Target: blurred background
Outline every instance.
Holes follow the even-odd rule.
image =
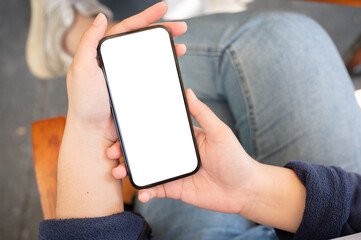
[[[0,239],[37,239],[38,223],[43,220],[33,166],[31,135],[31,125],[34,121],[66,114],[67,100],[65,77],[58,78],[46,81],[38,79],[31,75],[27,67],[25,59],[25,46],[30,18],[30,2],[26,0],[13,0],[9,1],[1,0],[0,9],[0,135]],[[345,52],[361,33],[361,8],[301,1],[269,0],[168,0],[169,11],[166,17],[170,19],[184,18],[217,12],[228,11],[232,12],[249,10],[285,10],[303,13],[312,17],[323,26],[333,39],[341,55]],[[139,0],[102,0],[115,12],[115,17],[119,20],[142,10],[155,1]],[[356,90],[361,88],[360,65],[352,77]]]

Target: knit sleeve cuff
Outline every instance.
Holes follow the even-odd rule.
[[[46,220],[41,222],[39,228],[39,239],[128,239],[150,239],[151,231],[145,220],[138,214],[130,212],[124,212],[104,217],[68,219],[52,220]]]
[[[301,239],[328,239],[340,236],[342,228],[349,216],[350,212],[350,187],[347,175],[347,173],[338,167],[331,167],[298,161],[294,161],[287,164],[285,167],[293,170],[306,188],[306,203],[302,221],[296,233],[294,234],[279,230],[275,230],[280,239],[292,239],[296,240]]]

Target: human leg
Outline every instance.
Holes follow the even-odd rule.
[[[236,15],[217,15],[188,20],[188,26],[189,32],[184,36],[174,39],[179,43],[186,43],[188,51],[187,54],[179,59],[182,76],[185,87],[191,87],[197,94],[217,115],[231,127],[235,124],[226,99],[223,93],[219,79],[223,77],[219,73],[219,63],[223,50],[223,46],[218,45],[221,38],[224,37],[223,31],[224,27],[232,23],[236,23],[240,25],[245,24],[249,19],[249,15],[244,13],[244,19],[242,23]],[[255,224],[237,215],[233,215],[209,211],[188,205],[180,201],[169,199],[155,199],[146,204],[136,203],[136,210],[140,212],[150,224],[157,239],[271,239],[275,238],[274,230],[265,226],[255,227]],[[203,27],[209,25],[208,29]]]
[[[103,12],[109,18],[113,17],[111,11],[105,6],[94,0],[90,0],[86,1],[82,0],[77,1],[63,0],[31,0],[31,18],[26,49],[26,55],[27,63],[31,72],[36,76],[43,79],[47,79],[57,76],[65,75],[71,62],[77,45],[82,34],[90,25],[93,19],[99,12]],[[76,27],[78,34],[70,39],[67,39],[69,31]]]
[[[75,18],[73,23],[65,33],[63,39],[63,47],[66,52],[71,56],[74,56],[81,37],[85,31],[93,22],[95,18],[95,16],[87,16],[82,14],[78,12],[75,12]],[[110,21],[108,23],[108,29],[112,27],[115,23],[116,22]]]
[[[222,71],[235,74],[236,78],[224,78],[224,93],[229,102],[240,136],[241,141],[250,146],[249,150],[257,160],[264,163],[282,166],[292,160],[299,160],[328,165],[337,165],[349,171],[361,172],[361,116],[361,112],[355,100],[353,87],[350,78],[338,53],[332,41],[322,28],[311,19],[297,14],[283,13],[270,13],[254,18],[249,24],[247,32],[230,44],[226,50],[221,63]],[[239,106],[246,102],[247,110]]]
[[[261,13],[223,14],[190,20],[188,33],[177,40],[186,43],[188,48],[187,54],[180,62],[186,87],[194,88],[199,97],[206,102],[216,98],[226,102],[235,120],[235,129],[238,133],[240,141],[248,152],[260,161],[271,164],[282,165],[289,161],[296,159],[317,163],[339,165],[348,170],[360,171],[360,159],[361,154],[360,111],[354,97],[354,89],[337,50],[328,36],[320,26],[312,20],[302,15],[278,12],[280,13]],[[203,75],[212,80],[213,91],[199,85]],[[217,28],[222,28],[221,34],[211,34],[214,32],[221,32]],[[202,65],[213,65],[208,69]],[[198,24],[192,27],[192,21]]]
[[[193,89],[201,99],[225,121],[230,125],[235,118],[234,129],[238,132],[240,140],[248,152],[258,160],[269,164],[282,165],[289,161],[296,159],[317,163],[338,165],[348,170],[359,171],[360,132],[357,128],[360,120],[360,111],[355,102],[351,83],[343,64],[334,46],[325,32],[314,22],[308,18],[297,14],[279,13],[258,14],[254,13],[244,13],[240,14],[223,14],[188,20],[189,29],[187,34],[178,38],[175,42],[184,43],[188,46],[187,55],[179,59],[185,86]],[[165,234],[169,233],[167,226],[174,224],[180,229],[192,231],[212,229],[213,225],[204,220],[195,228],[184,223],[184,218],[177,222],[178,215],[172,215],[172,211],[166,209],[175,209],[175,200],[154,200],[139,209],[156,231]],[[195,219],[203,213],[194,208],[186,206],[179,206],[184,217]],[[248,224],[237,233],[241,236],[252,230]],[[157,208],[162,215],[161,220],[155,217]],[[224,220],[220,220],[218,227],[222,228]],[[236,224],[243,219],[232,219]],[[210,213],[206,219],[213,219]],[[219,215],[216,219],[223,219]]]

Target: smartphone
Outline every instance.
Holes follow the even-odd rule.
[[[133,186],[139,189],[151,187],[194,174],[200,168],[200,160],[187,103],[173,40],[170,32],[165,26],[153,26],[146,28],[106,37],[101,40],[98,47],[98,59],[106,80],[112,113],[118,134],[128,175]]]

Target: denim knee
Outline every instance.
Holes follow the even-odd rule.
[[[258,31],[263,31],[276,33],[282,36],[286,36],[290,37],[290,34],[294,34],[297,36],[302,36],[307,37],[311,33],[318,35],[326,35],[328,37],[325,31],[316,21],[309,17],[305,15],[297,13],[289,12],[276,11],[274,12],[256,12],[253,17],[250,21],[250,23],[254,22],[258,24],[259,28]]]
[[[340,104],[334,104],[336,99],[344,101],[352,92],[352,85],[338,52],[329,36],[318,23],[308,17],[299,14],[283,12],[270,12],[266,13],[255,13],[234,32],[224,51],[227,57],[223,57],[222,69],[224,73],[235,71],[236,79],[226,80],[225,85],[229,98],[231,109],[236,121],[236,126],[239,132],[250,139],[255,157],[271,152],[284,143],[293,139],[293,133],[303,134],[298,130],[307,128],[304,123],[314,124],[316,117],[321,126],[323,119],[329,118],[328,113],[332,112],[332,108]],[[242,101],[248,110],[241,112]],[[248,122],[248,128],[242,131],[243,124]],[[236,97],[237,84],[241,97]],[[246,112],[248,118],[243,120]],[[292,129],[285,132],[285,128]],[[248,135],[246,131],[251,131]]]
[[[335,51],[335,47],[329,36],[321,26],[314,20],[307,16],[296,13],[286,12],[262,12],[260,13],[253,13],[249,19],[239,30],[236,34],[235,39],[231,40],[229,44],[240,42],[242,43],[242,47],[249,48],[251,47],[250,43],[256,42],[258,46],[263,48],[263,50],[275,49],[277,51],[284,52],[288,50],[297,57],[299,52],[311,54],[311,52],[303,52],[311,49],[314,50],[325,50],[329,51],[331,47]],[[240,17],[243,13],[239,13]]]
[[[340,69],[343,74],[346,73],[342,60],[332,40],[323,28],[315,21],[307,16],[295,13],[285,12],[265,12],[263,13],[254,13],[247,23],[242,26],[238,32],[229,43],[226,48],[234,52],[242,63],[244,69],[254,68],[273,69],[269,74],[269,78],[279,78],[279,74],[284,74],[283,80],[305,81],[326,80],[327,78],[322,76],[331,72],[328,72],[334,68]],[[299,74],[304,74],[305,78],[300,78]],[[316,75],[323,75],[317,78]]]

